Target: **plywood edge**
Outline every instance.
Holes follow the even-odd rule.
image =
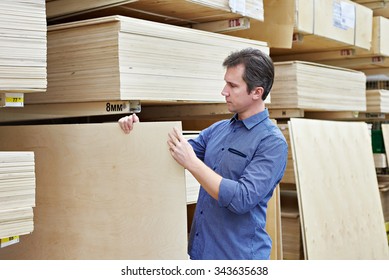
[[[298,121],[299,121],[299,119],[291,118],[288,122],[291,149],[293,158],[294,171],[295,177],[295,181],[297,193],[298,201],[298,205],[300,216],[301,234],[305,259],[308,259],[308,254],[306,238],[305,226],[303,217],[304,217],[303,213],[303,209],[301,201],[302,201],[301,197],[301,193],[299,189],[300,183],[298,173],[298,168],[296,160],[296,151],[293,133],[293,122]]]
[[[363,72],[356,70],[335,66],[318,63],[305,61],[295,60],[292,60],[288,61],[274,62],[275,67],[276,66],[281,65],[305,65],[315,67],[319,67],[327,69],[339,70],[341,71],[353,73],[359,73],[365,75]]]

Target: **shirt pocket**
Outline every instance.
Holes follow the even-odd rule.
[[[228,151],[234,154],[244,158],[247,158],[247,155],[240,151],[233,148],[228,148]]]
[[[249,161],[249,155],[243,151],[238,150],[234,148],[228,148],[226,153],[225,154],[221,163],[221,168],[223,175],[227,176],[230,179],[238,179],[242,174]]]

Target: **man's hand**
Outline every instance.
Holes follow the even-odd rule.
[[[194,162],[193,161],[197,160],[196,154],[194,152],[192,147],[183,136],[179,129],[175,127],[174,127],[172,131],[168,134],[169,137],[167,143],[171,154],[174,159],[182,166],[187,169],[190,169],[190,164]]]
[[[124,132],[125,133],[127,134],[130,133],[134,126],[134,123],[139,122],[139,119],[137,115],[135,114],[130,115],[125,117],[123,117],[118,121],[119,125]]]
[[[169,137],[167,142],[170,152],[172,156],[176,161],[178,163],[189,171],[209,194],[215,199],[217,200],[221,181],[222,177],[216,173],[202,162],[196,155],[192,147],[188,141],[184,138],[180,130],[174,127],[172,131],[169,133]]]

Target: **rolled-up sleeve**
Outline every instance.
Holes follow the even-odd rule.
[[[220,184],[218,200],[219,207],[224,207],[237,214],[243,214],[249,211],[257,205],[262,200],[270,197],[275,187],[282,178],[286,167],[288,149],[287,144],[283,139],[276,137],[268,137],[262,141],[250,163],[246,167],[241,177],[236,180],[223,178]]]

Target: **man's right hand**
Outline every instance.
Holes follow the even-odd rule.
[[[138,116],[134,113],[134,114],[120,118],[118,122],[120,127],[123,131],[124,133],[128,134],[133,129],[134,125],[134,123],[139,122],[139,120]]]

